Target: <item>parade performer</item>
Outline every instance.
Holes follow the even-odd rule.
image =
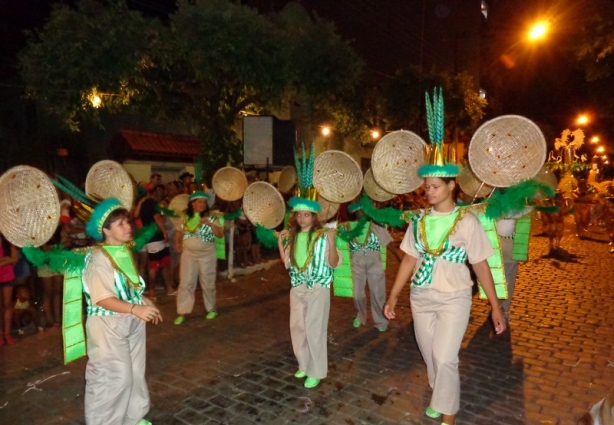
[[[388,322],[383,313],[383,309],[386,299],[386,286],[384,269],[386,261],[385,255],[387,251],[391,252],[400,260],[402,256],[397,248],[390,243],[394,241],[386,229],[369,219],[363,227],[360,234],[349,241],[349,247],[351,258],[351,267],[353,282],[353,300],[357,311],[357,315],[353,322],[355,329],[367,323],[366,287],[368,283],[371,303],[371,311],[375,327],[381,332],[385,332],[388,326]],[[355,214],[358,221],[364,216],[361,205],[358,201],[348,206],[348,211]]]
[[[293,348],[298,364],[298,370],[294,375],[298,378],[308,377],[303,384],[307,388],[316,387],[327,375],[328,368],[327,345],[327,334],[330,304],[330,289],[333,278],[333,268],[340,266],[341,256],[335,246],[335,229],[323,229],[317,218],[317,213],[322,208],[316,200],[316,191],[312,185],[315,148],[312,145],[309,159],[303,146],[302,162],[294,153],[299,179],[298,195],[289,200],[289,204],[292,209],[291,229],[281,231],[278,236],[278,247],[281,259],[289,271],[291,283],[290,298],[290,330]]]
[[[86,324],[88,360],[86,371],[85,409],[86,425],[129,424],[147,425],[151,423],[143,418],[150,408],[149,394],[145,378],[146,349],[145,322],[156,324],[162,321],[161,314],[152,301],[142,295],[146,285],[138,273],[128,244],[133,236],[129,213],[117,199],[111,198],[102,202],[96,207],[86,227],[88,235],[101,242],[88,256],[83,274],[83,289],[86,296],[88,318]]]
[[[497,335],[506,329],[506,322],[498,302],[487,259],[494,253],[488,238],[477,218],[455,203],[456,178],[460,168],[443,160],[443,99],[440,91],[435,90],[432,106],[427,93],[426,101],[429,132],[431,146],[427,163],[419,168],[418,175],[425,180],[425,192],[429,203],[432,207],[414,216],[401,244],[401,249],[407,254],[401,262],[396,279],[384,309],[385,316],[389,319],[395,319],[395,308],[399,294],[407,281],[411,278],[410,300],[416,339],[427,368],[429,384],[433,391],[429,405],[426,410],[427,416],[435,418],[442,417],[442,424],[453,425],[460,405],[460,378],[458,368],[458,355],[470,315],[473,282],[464,260],[468,259],[485,292],[492,309],[492,318]]]
[[[206,318],[213,319],[218,316],[216,301],[216,270],[217,264],[215,239],[224,236],[224,228],[220,226],[218,218],[208,214],[207,193],[198,190],[189,196],[188,207],[182,229],[178,229],[175,233],[175,250],[181,254],[180,265],[180,281],[177,296],[177,317],[174,322],[177,326],[184,323],[186,315],[192,312],[195,300],[194,294],[198,280],[202,289],[204,305],[207,311]]]

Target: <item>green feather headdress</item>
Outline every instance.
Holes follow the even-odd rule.
[[[425,99],[428,130],[431,145],[428,154],[426,163],[418,169],[418,174],[420,178],[432,177],[456,177],[461,170],[457,164],[448,163],[444,156],[444,147],[443,145],[445,132],[444,117],[444,101],[441,87],[434,89],[432,104],[428,92],[425,95]]]
[[[287,202],[294,211],[308,211],[317,213],[321,210],[321,206],[317,200],[317,192],[313,185],[313,179],[315,156],[315,147],[311,145],[309,155],[307,155],[304,142],[301,145],[302,155],[300,159],[295,148],[294,152],[294,156],[297,175],[298,179],[298,183],[295,195]]]

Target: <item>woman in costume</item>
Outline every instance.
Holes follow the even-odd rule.
[[[327,375],[327,334],[330,305],[330,289],[333,278],[333,268],[340,266],[341,256],[335,246],[336,229],[323,229],[317,218],[317,214],[322,208],[316,200],[316,193],[311,184],[313,177],[313,169],[314,147],[312,147],[310,160],[306,159],[303,150],[303,163],[311,164],[303,168],[297,166],[297,173],[310,175],[307,179],[299,177],[303,184],[299,184],[299,196],[290,199],[289,204],[292,209],[292,221],[290,230],[284,230],[278,234],[278,247],[281,259],[289,271],[291,284],[290,297],[290,330],[293,349],[298,362],[298,370],[295,374],[295,378],[307,377],[303,385],[307,388],[315,388]]]
[[[445,163],[443,157],[443,99],[436,89],[432,107],[427,93],[427,114],[431,144],[428,163],[419,169],[418,175],[425,180],[425,193],[429,203],[432,207],[415,216],[410,224],[400,247],[407,254],[401,262],[396,279],[384,309],[385,316],[389,319],[395,319],[395,308],[398,296],[405,283],[411,278],[410,300],[416,339],[427,368],[429,384],[433,390],[430,403],[426,410],[427,416],[434,418],[442,417],[442,425],[453,425],[460,405],[460,378],[458,368],[458,355],[470,315],[473,282],[464,260],[468,259],[485,292],[492,309],[492,317],[497,335],[506,329],[506,323],[497,299],[492,276],[486,259],[495,252],[477,218],[455,204],[455,177],[459,171],[459,166]]]
[[[132,237],[132,229],[129,213],[116,198],[109,198],[97,205],[86,227],[87,234],[102,243],[88,255],[83,273],[83,289],[86,297],[88,318],[86,324],[88,360],[86,370],[85,409],[86,425],[152,425],[142,417],[149,411],[150,401],[145,376],[146,339],[145,332],[145,322],[157,323],[162,322],[162,316],[152,301],[143,296],[145,285],[138,273],[129,245]]]
[[[192,312],[195,300],[194,293],[198,279],[202,289],[204,304],[207,311],[206,319],[213,319],[218,315],[216,303],[216,289],[215,285],[217,260],[216,255],[215,238],[224,236],[224,228],[218,224],[218,220],[215,216],[207,215],[208,209],[207,200],[210,196],[201,190],[190,194],[183,229],[175,232],[175,250],[181,254],[180,267],[180,282],[177,295],[177,317],[174,322],[178,325],[184,323],[186,315]]]

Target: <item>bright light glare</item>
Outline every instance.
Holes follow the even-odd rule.
[[[577,124],[581,125],[589,123],[588,122],[588,116],[586,115],[580,115],[577,120]]]
[[[547,32],[549,26],[548,22],[543,21],[536,24],[530,29],[529,34],[529,38],[533,40],[536,40],[544,37]]]
[[[374,139],[378,139],[380,136],[380,132],[377,130],[373,130],[371,133],[371,137]]]
[[[601,153],[603,153],[605,150],[606,149],[602,146],[601,146],[597,148],[596,152]]]
[[[600,137],[595,136],[591,139],[591,143],[598,143],[600,139],[598,138]]]
[[[328,127],[323,127],[321,131],[322,135],[327,136],[331,133],[331,129]]]

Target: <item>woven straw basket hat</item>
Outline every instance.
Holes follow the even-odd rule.
[[[220,198],[227,201],[234,201],[242,198],[245,191],[248,186],[247,179],[244,172],[234,167],[225,167],[218,170],[214,175],[212,179],[212,186],[216,195]]]
[[[183,224],[183,222],[188,205],[189,201],[189,194],[179,194],[174,197],[170,202],[168,208],[176,213],[180,217],[169,217],[169,219],[176,229],[180,229]]]
[[[458,176],[459,185],[462,192],[471,197],[476,197],[481,198],[486,197],[493,191],[493,187],[484,183],[478,179],[471,169],[468,164],[463,164],[461,168],[460,172]]]
[[[60,214],[60,205],[57,192],[50,180],[41,170],[28,166],[16,166],[6,171],[0,178],[0,226],[0,230],[6,239],[16,246],[22,247],[31,245],[38,247],[47,242],[54,234],[59,224]]]
[[[321,206],[321,211],[317,215],[318,220],[323,223],[335,216],[338,212],[340,207],[340,203],[331,202],[320,196],[319,195],[317,199]]]
[[[546,141],[541,131],[535,123],[525,117],[514,115],[505,115],[486,122],[478,129],[472,138],[468,151],[469,162],[472,170],[479,179],[494,187],[508,187],[516,184],[523,180],[532,178],[539,172],[546,159]]]
[[[371,199],[382,202],[387,201],[393,198],[395,194],[389,192],[382,188],[375,180],[373,173],[371,168],[365,173],[364,180],[364,191]]]
[[[283,168],[279,176],[278,183],[278,189],[281,193],[285,194],[290,192],[295,186],[297,182],[297,174],[295,168],[291,166],[288,166]]]
[[[373,151],[371,167],[375,180],[380,187],[393,194],[404,194],[416,190],[424,182],[417,174],[418,168],[424,164],[426,143],[416,134],[409,131],[401,130],[387,134],[379,140]]]
[[[315,159],[314,168],[313,184],[320,195],[329,201],[339,203],[348,202],[360,194],[363,184],[363,176],[360,167],[353,158],[344,152],[335,150],[330,150],[322,153]]]
[[[283,221],[285,213],[285,203],[281,194],[275,187],[268,183],[259,181],[253,183],[248,186],[243,197],[243,209],[246,216],[253,224],[259,224],[269,229],[275,228]]]
[[[134,185],[130,176],[124,168],[119,163],[109,160],[103,160],[94,164],[90,169],[86,177],[85,188],[86,194],[91,197],[104,199],[114,197],[118,199],[126,209],[130,210],[133,206],[135,191]]]

